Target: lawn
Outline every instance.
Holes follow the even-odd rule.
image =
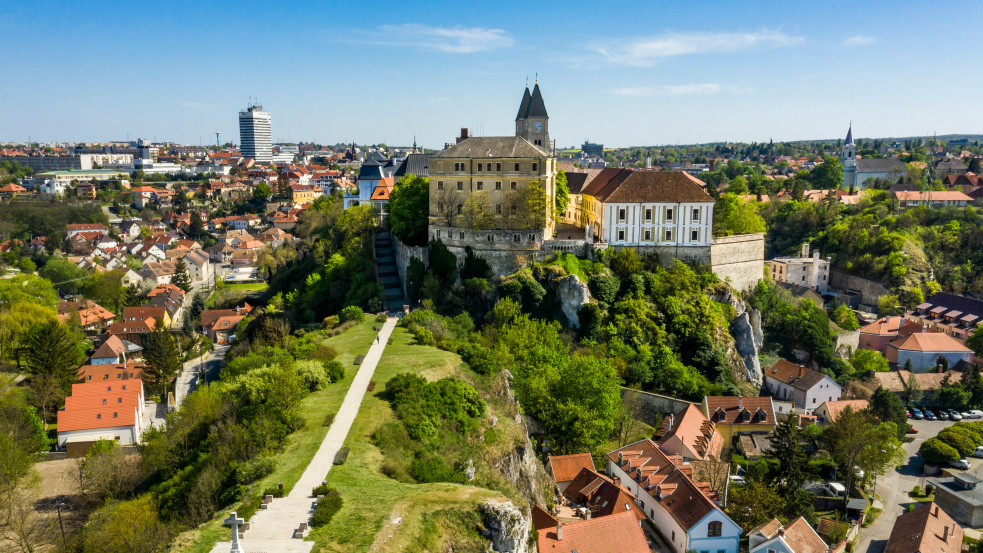
[[[457,355],[431,347],[416,345],[411,335],[400,326],[395,331],[373,377],[377,384],[376,391],[365,396],[345,445],[352,449],[347,462],[332,469],[328,476],[328,485],[339,491],[345,503],[329,525],[313,531],[309,537],[315,541],[315,551],[335,552],[447,550],[440,541],[452,536],[457,550],[483,551],[485,546],[476,532],[475,504],[490,498],[505,499],[501,493],[480,487],[446,483],[426,484],[401,483],[382,474],[383,455],[373,443],[372,434],[381,424],[395,419],[389,404],[384,398],[384,383],[400,372],[411,372],[433,380],[453,375],[472,380],[476,376],[462,367],[462,362]],[[500,411],[498,427],[503,431],[515,423]],[[475,459],[480,473],[485,461]],[[495,409],[489,399],[489,411]]]
[[[244,283],[239,283],[221,284],[217,286],[207,300],[206,305],[209,310],[218,305],[226,304],[231,298],[244,298],[248,296],[258,295],[267,290],[269,286],[267,282],[248,282]]]
[[[240,502],[217,513],[214,519],[198,529],[182,534],[175,542],[175,550],[199,553],[208,553],[217,541],[228,539],[228,529],[222,527],[221,522],[227,515],[228,511],[241,510],[243,504],[259,497],[264,489],[282,482],[288,492],[301,475],[321,444],[328,429],[323,423],[327,415],[336,413],[354,378],[357,368],[353,364],[355,356],[366,354],[377,334],[372,328],[377,324],[373,318],[369,318],[364,322],[351,328],[336,336],[324,339],[324,343],[335,348],[338,353],[336,359],[346,367],[345,379],[306,397],[299,411],[305,422],[304,427],[288,437],[285,449],[278,457],[278,465],[273,474],[251,486],[251,490]]]

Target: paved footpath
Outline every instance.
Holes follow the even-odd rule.
[[[292,539],[293,532],[303,522],[308,522],[313,501],[310,495],[313,488],[321,484],[332,467],[334,458],[343,445],[359,410],[362,400],[387,343],[397,323],[397,318],[389,318],[384,324],[378,336],[378,343],[373,342],[354,379],[336,416],[316,454],[288,495],[274,500],[268,509],[258,511],[250,520],[250,527],[240,542],[243,551],[247,553],[277,552],[292,553],[306,553],[312,550],[314,542]],[[220,542],[212,549],[212,553],[229,553],[232,542]]]

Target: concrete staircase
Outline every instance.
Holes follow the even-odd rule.
[[[375,241],[375,248],[378,280],[384,289],[384,306],[387,312],[400,311],[406,302],[402,285],[397,269],[392,234],[387,231],[376,232]]]

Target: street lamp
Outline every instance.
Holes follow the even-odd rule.
[[[57,511],[58,513],[59,523],[63,540],[63,546],[67,551],[67,543],[61,512],[61,507],[67,505],[63,502],[58,502],[56,505]]]

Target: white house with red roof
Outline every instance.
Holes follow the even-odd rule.
[[[142,379],[117,380],[93,380],[73,385],[71,395],[65,399],[65,407],[57,414],[57,442],[60,449],[74,443],[90,443],[101,439],[114,441],[121,445],[131,445],[139,442],[143,429],[141,420],[143,415],[144,393]]]
[[[947,334],[939,332],[918,332],[896,340],[888,344],[885,348],[885,356],[890,363],[894,363],[900,368],[907,368],[910,361],[910,369],[916,372],[924,372],[935,368],[941,359],[945,359],[949,367],[953,367],[960,361],[972,361],[973,352],[958,340]]]
[[[827,553],[829,547],[819,535],[802,516],[787,525],[782,525],[778,519],[773,519],[759,527],[749,533],[749,553]]]
[[[615,484],[624,486],[636,497],[639,507],[670,543],[676,553],[685,553],[689,551],[711,551],[715,553],[737,553],[742,530],[717,504],[718,495],[706,482],[695,482],[692,478],[692,467],[678,455],[669,458],[653,440],[646,439],[626,446],[608,454],[607,474],[615,479]]]

